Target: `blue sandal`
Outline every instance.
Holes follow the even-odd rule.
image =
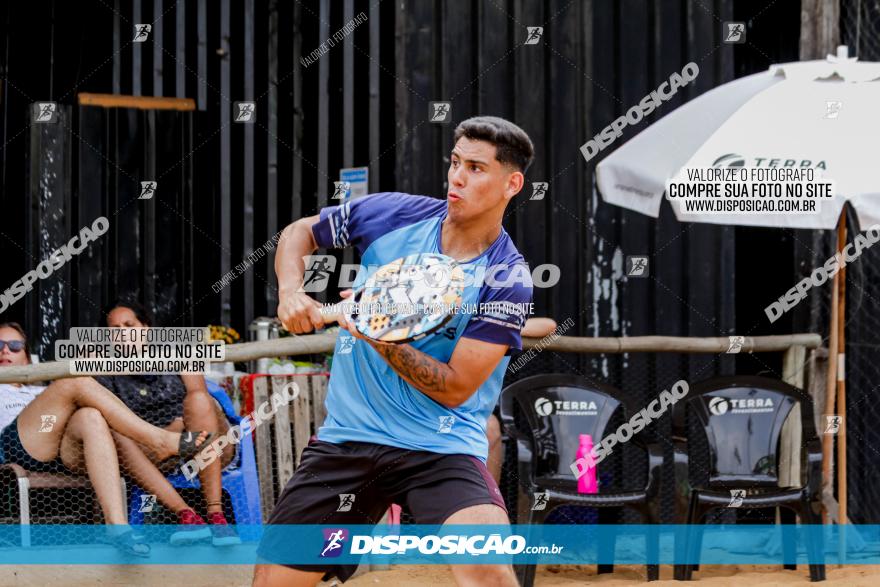
[[[129,556],[133,556],[145,558],[150,556],[151,547],[146,543],[136,539],[132,530],[129,530],[119,534],[106,534],[99,540],[103,543],[111,545],[118,549],[122,553]]]

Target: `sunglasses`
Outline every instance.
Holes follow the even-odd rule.
[[[25,346],[25,342],[20,340],[14,340],[10,341],[0,340],[0,352],[2,352],[4,348],[8,346],[9,350],[14,353],[19,352],[23,350]]]

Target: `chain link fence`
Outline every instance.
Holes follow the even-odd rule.
[[[840,13],[841,42],[850,47],[850,55],[854,55],[863,61],[880,61],[880,0],[841,0]]]
[[[860,256],[846,266],[845,336],[844,363],[846,386],[846,410],[848,514],[854,523],[872,524],[880,522],[880,429],[876,424],[880,416],[878,405],[880,401],[880,363],[877,359],[880,348],[880,274],[880,246],[863,249]],[[831,282],[812,288],[808,298],[795,313],[795,327],[821,334],[827,347],[832,299]],[[800,245],[797,280],[805,277],[815,268],[820,266],[836,252],[836,231],[795,231]],[[847,241],[852,243],[859,229],[863,231],[868,227],[859,225],[853,211],[848,206]],[[876,2],[862,2],[873,6],[874,27],[880,26]],[[818,397],[817,412],[824,412],[824,397]],[[837,440],[835,436],[834,466],[837,471]],[[840,499],[835,481],[835,499]],[[838,405],[834,413],[843,413]],[[880,53],[875,53],[874,59],[880,58]]]
[[[878,499],[877,449],[880,445],[880,431],[875,424],[878,418],[876,375],[880,365],[874,358],[880,345],[880,296],[871,288],[873,272],[880,271],[880,247],[865,251],[860,259],[847,268],[847,371],[849,376],[848,413],[850,515],[854,522],[870,523],[879,518]],[[735,365],[727,354],[653,353],[593,354],[565,353],[544,349],[515,371],[509,368],[503,385],[537,374],[561,373],[576,374],[591,382],[610,384],[622,390],[640,406],[645,406],[681,378],[693,385],[699,380],[732,373],[762,374],[780,379],[783,375],[772,367],[779,364],[773,353],[736,354]],[[88,524],[102,521],[101,511],[83,471],[67,471],[57,475],[69,483],[34,491],[30,506],[31,520],[36,523]],[[603,464],[599,477],[603,491],[640,488],[646,484],[647,462],[644,452],[631,442],[619,445]],[[301,445],[316,431],[321,415],[315,410],[324,397],[314,396],[304,431],[298,418],[303,406],[292,406],[284,418],[272,420],[261,433],[268,439],[285,438],[286,446]],[[671,416],[669,412],[646,428],[648,438],[659,443],[665,452],[662,480],[661,522],[674,523]],[[261,482],[265,480],[274,489],[264,494],[263,517],[269,511],[291,471],[285,470],[278,442],[261,442],[255,437],[254,447]],[[178,522],[169,504],[159,500],[133,500],[132,489],[145,484],[132,474],[126,451],[119,450],[120,462],[128,493],[126,500],[129,507],[144,508],[143,523],[172,524]],[[832,233],[801,231],[804,255],[801,261],[804,275],[833,253]],[[810,299],[797,310],[815,332],[826,334],[830,287],[811,289]],[[163,390],[158,379],[143,389],[145,401],[154,401],[154,407],[146,416],[163,427],[182,415],[180,402],[155,403],[156,397],[173,396],[173,390]],[[507,443],[500,487],[512,516],[517,511],[518,485],[514,444]],[[20,488],[11,476],[0,483],[0,513],[3,523],[19,523]],[[548,521],[558,523],[595,523],[599,518],[595,509],[567,507],[558,509]],[[709,469],[708,446],[698,443],[691,446],[692,483],[705,482]],[[773,521],[774,511],[724,511],[711,521]],[[174,489],[186,504],[204,515],[207,505],[203,490],[191,485]],[[239,387],[226,389],[240,414],[252,411],[258,398],[251,397],[250,404]],[[640,523],[638,516],[624,509],[603,522]],[[223,492],[223,510],[230,523],[238,519],[228,492]],[[608,429],[614,429],[632,415],[619,413]],[[170,474],[180,463],[171,458],[162,471]],[[295,357],[320,363],[324,356]],[[702,438],[694,427],[692,438]],[[320,365],[320,371],[328,370],[329,365]],[[403,523],[410,522],[404,510]],[[278,425],[287,431],[279,435]]]

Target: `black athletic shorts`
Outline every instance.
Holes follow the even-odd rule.
[[[7,463],[17,464],[30,471],[44,473],[62,473],[69,472],[62,462],[60,454],[54,459],[48,462],[40,461],[32,457],[22,445],[18,430],[17,417],[0,432],[0,464]]]
[[[299,466],[283,491],[267,524],[355,525],[360,524],[376,524],[391,504],[405,505],[417,524],[441,525],[455,512],[470,506],[492,503],[507,511],[500,490],[483,462],[474,457],[460,454],[441,454],[360,442],[332,443],[315,441],[304,449]],[[283,565],[288,567],[311,572],[324,571],[326,581],[334,575],[344,582],[354,573],[357,565]],[[278,552],[271,544],[271,531],[267,531],[258,553],[263,555],[263,562],[272,563],[265,553]],[[340,512],[340,494],[354,494],[350,510]]]

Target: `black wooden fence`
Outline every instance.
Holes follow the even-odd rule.
[[[570,335],[685,335],[770,334],[825,327],[803,307],[769,327],[761,309],[797,281],[801,262],[821,239],[805,231],[776,231],[678,223],[666,207],[658,221],[605,205],[593,188],[594,160],[586,164],[578,147],[690,60],[699,64],[700,77],[638,126],[627,128],[619,143],[690,98],[734,78],[765,69],[770,63],[797,60],[800,0],[755,3],[730,0],[89,0],[3,2],[0,18],[0,289],[9,287],[70,236],[102,214],[112,220],[110,232],[0,315],[25,322],[42,355],[69,326],[95,324],[99,308],[116,295],[134,293],[155,309],[163,325],[221,322],[242,330],[256,315],[273,314],[277,299],[270,254],[217,293],[211,286],[291,221],[327,205],[340,167],[369,166],[371,192],[396,190],[443,197],[454,123],[475,114],[509,117],[532,135],[538,154],[526,180],[550,182],[545,200],[528,201],[529,186],[511,206],[504,225],[532,266],[550,262],[561,266],[562,280],[555,288],[535,291],[537,314],[576,321]],[[722,372],[780,371],[779,360],[679,355],[573,357],[544,352],[537,369],[581,373],[611,381],[643,397],[681,377],[701,378]],[[81,106],[83,93],[190,98],[193,111]],[[31,103],[57,101],[61,118],[55,126],[31,123]],[[649,279],[625,279],[623,258],[642,253],[651,259]],[[747,44],[722,44],[723,21],[746,22]],[[451,101],[453,125],[428,122],[428,103]],[[235,123],[232,110],[236,101],[256,101],[256,123]],[[138,200],[140,181],[158,180],[155,198]],[[300,60],[334,37],[331,49],[313,62]],[[134,42],[136,23],[153,27],[146,42]],[[539,42],[526,45],[528,27],[544,27]],[[363,13],[349,36],[333,35]],[[860,503],[850,514],[863,517],[871,508]]]
[[[93,214],[126,208],[100,246],[70,267],[63,301],[46,285],[10,314],[29,304],[28,327],[39,330],[46,305],[57,304],[59,326],[93,322],[94,308],[119,293],[138,293],[169,323],[220,321],[242,328],[256,315],[273,312],[276,301],[270,255],[215,295],[210,286],[290,221],[327,204],[339,167],[370,167],[370,188],[443,196],[453,127],[428,123],[428,101],[451,100],[453,123],[475,114],[495,114],[515,120],[534,138],[538,156],[526,180],[551,182],[544,201],[529,201],[525,192],[511,207],[504,223],[532,265],[553,261],[563,268],[560,286],[535,292],[538,312],[563,320],[572,315],[584,334],[725,334],[736,327],[736,230],[680,225],[667,213],[656,221],[601,204],[592,187],[592,165],[584,161],[577,147],[691,59],[700,65],[700,78],[657,112],[662,115],[693,95],[777,60],[791,59],[797,44],[796,2],[778,2],[748,23],[754,46],[740,50],[720,44],[721,20],[739,17],[731,1],[706,2],[463,0],[354,1],[117,0],[73,3],[45,1],[4,4],[3,160],[3,284],[11,283]],[[197,112],[190,114],[79,107],[80,92],[192,98]],[[54,99],[68,109],[58,130],[29,130],[28,104]],[[638,281],[621,279],[620,256],[641,253],[653,256],[652,279]],[[300,61],[361,12],[368,18],[313,64]],[[156,200],[128,206],[133,189],[151,174],[161,178]],[[50,203],[34,178],[43,163],[59,170]],[[233,123],[233,101],[256,101],[256,124]],[[57,133],[56,153],[35,142],[40,133]],[[64,225],[53,226],[44,216],[47,208],[64,210]],[[529,25],[544,27],[540,43],[524,45]],[[151,23],[148,41],[134,43],[135,24]]]

